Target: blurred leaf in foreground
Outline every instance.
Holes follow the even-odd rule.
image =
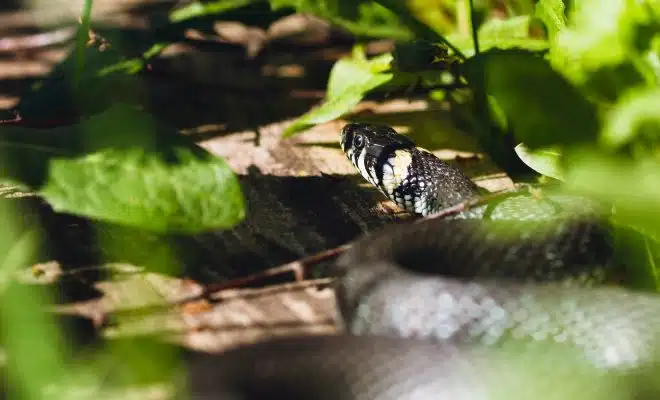
[[[657,22],[657,16],[652,11],[651,4],[658,1],[616,0],[582,0],[573,4],[567,28],[558,32],[551,45],[550,58],[553,65],[573,82],[609,102],[615,99],[631,87],[647,84],[657,84],[657,76],[645,55],[651,47],[652,40],[660,33],[660,26]]]
[[[8,180],[33,190],[42,196],[57,210],[100,220],[162,233],[172,232],[193,233],[212,229],[232,227],[244,217],[244,202],[237,179],[227,164],[221,159],[205,151],[176,130],[129,106],[118,105],[75,126],[43,130],[10,127],[0,129],[0,148],[6,150],[2,161]]]
[[[548,32],[548,36],[550,40],[553,40],[557,33],[563,29],[566,25],[565,5],[563,0],[539,0],[535,7],[535,16],[543,22]]]
[[[660,89],[653,87],[629,92],[608,112],[601,135],[601,139],[603,143],[609,146],[616,147],[627,144],[639,138],[651,139],[650,142],[654,143],[657,151],[657,143],[660,138],[659,132],[660,124],[660,116],[658,112],[658,108],[660,104]],[[647,147],[649,142],[642,141],[642,146]]]
[[[318,108],[314,109],[300,117],[284,131],[283,136],[287,137],[304,130],[316,124],[324,123],[335,119],[351,111],[368,92],[392,80],[393,74],[385,71],[389,70],[392,57],[389,53],[367,60],[361,49],[357,48],[352,57],[345,58],[338,61],[333,67],[329,78],[326,99]]]
[[[14,202],[6,198],[0,200],[0,219],[2,223],[0,234],[0,325],[2,329],[0,335],[4,355],[3,370],[5,381],[1,389],[8,390],[15,398],[30,399],[42,399],[44,387],[65,374],[63,356],[68,353],[62,337],[51,316],[45,309],[47,300],[46,291],[16,282],[15,278],[18,271],[32,265],[37,255],[41,233],[39,229],[24,223],[26,218],[22,215],[24,211]]]
[[[660,239],[660,186],[660,162],[651,158],[637,161],[601,154],[591,151],[581,151],[575,150],[566,155],[567,159],[564,175],[567,188],[573,191],[611,202],[615,208],[616,219],[620,222],[644,232],[650,235],[656,240]]]

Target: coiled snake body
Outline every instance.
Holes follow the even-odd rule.
[[[617,275],[607,223],[598,206],[584,199],[550,194],[539,199],[528,196],[511,197],[499,203],[483,205],[448,218],[426,219],[417,223],[402,224],[367,235],[356,241],[337,263],[339,277],[337,290],[339,307],[347,335],[282,339],[241,348],[208,360],[212,374],[191,375],[197,398],[205,398],[204,393],[221,393],[228,398],[429,399],[619,399],[660,398],[660,297],[603,285]],[[447,164],[385,125],[347,124],[341,134],[341,147],[363,176],[399,206],[412,213],[426,216],[479,195],[477,188],[460,170]]]

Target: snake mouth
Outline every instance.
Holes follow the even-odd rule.
[[[340,133],[340,145],[342,150],[347,154],[352,151],[352,146],[354,135],[355,130],[359,128],[357,123],[350,123],[345,125],[342,129]]]

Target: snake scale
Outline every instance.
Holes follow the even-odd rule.
[[[446,218],[427,218],[412,223],[396,224],[358,239],[336,263],[338,306],[346,333],[341,335],[279,339],[240,348],[218,356],[208,356],[189,373],[194,398],[261,399],[272,398],[317,399],[660,399],[660,295],[629,291],[609,284],[620,272],[613,259],[606,209],[590,200],[557,194],[534,196],[528,192],[497,202],[486,203]],[[445,163],[388,126],[352,123],[341,129],[341,147],[362,175],[402,209],[426,217],[481,194],[474,183],[457,168]]]

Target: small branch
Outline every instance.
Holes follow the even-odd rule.
[[[500,199],[504,199],[518,193],[522,188],[526,188],[531,191],[532,187],[528,184],[520,183],[514,185],[512,188],[506,189],[463,201],[453,206],[443,209],[438,212],[415,222],[421,222],[426,220],[442,218],[452,215],[455,215],[482,205],[484,205],[493,200]]]
[[[66,117],[56,120],[35,120],[23,118],[18,111],[14,110],[10,111],[15,116],[10,119],[0,119],[0,126],[6,125],[9,126],[14,126],[43,129],[56,128],[62,126],[69,126],[78,122],[79,122],[79,118],[74,116]]]
[[[13,118],[9,119],[0,119],[0,125],[14,125],[19,124],[23,121],[22,118],[18,112],[10,110],[9,113],[13,114]]]
[[[216,284],[210,284],[204,288],[206,293],[241,287],[247,284],[258,282],[260,280],[290,272],[294,273],[295,281],[303,281],[305,278],[305,273],[308,268],[321,262],[335,257],[344,252],[348,247],[348,245],[343,245],[338,247],[326,250],[301,259],[272,268],[266,270],[262,272],[231,280],[227,282]]]
[[[239,288],[248,284],[254,283],[267,278],[290,272],[294,273],[294,282],[301,284],[304,280],[306,270],[322,262],[338,256],[349,248],[351,244],[348,244],[325,250],[307,257],[276,267],[268,269],[262,272],[231,280],[227,282],[205,285],[203,293],[179,300],[169,305],[174,306],[210,298],[213,293],[226,290]],[[312,280],[316,286],[320,282],[327,282],[328,279]]]

